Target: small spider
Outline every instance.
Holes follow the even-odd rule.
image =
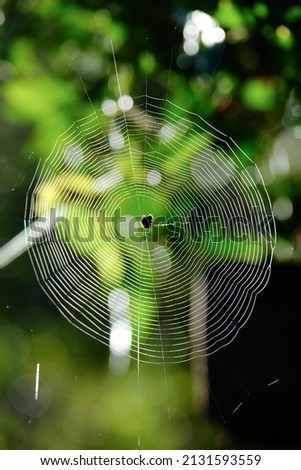
[[[147,216],[143,216],[141,220],[141,224],[142,226],[145,230],[149,230],[152,224],[153,218],[154,217],[150,214]]]

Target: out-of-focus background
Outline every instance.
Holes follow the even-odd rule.
[[[87,0],[0,0],[0,80],[1,84],[0,147],[0,245],[4,244],[23,229],[24,208],[27,190],[39,160],[45,160],[53,148],[56,138],[76,120],[91,113],[90,99],[97,108],[108,99],[119,99],[111,47],[113,41],[123,92],[135,96],[145,94],[146,84],[149,95],[169,99],[181,107],[197,113],[222,132],[231,136],[259,167],[270,195],[277,224],[278,237],[270,283],[258,299],[252,317],[233,343],[206,360],[169,366],[141,365],[138,388],[137,365],[133,362],[129,371],[120,377],[109,370],[109,349],[70,326],[40,289],[26,253],[1,271],[0,324],[0,449],[135,449],[141,439],[141,448],[185,449],[194,448],[300,448],[300,299],[299,295],[301,248],[301,171],[300,36],[301,8],[296,2],[280,1],[267,2],[171,0],[154,3],[148,0],[143,2]],[[34,399],[36,365],[40,363],[40,380],[39,401]]]

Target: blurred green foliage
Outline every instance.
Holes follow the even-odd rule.
[[[202,2],[202,9],[215,18],[226,32],[226,41],[209,49],[201,44],[198,54],[191,56],[183,54],[183,28],[188,13],[201,7],[195,0],[164,1],[155,6],[150,0],[136,5],[129,1],[1,0],[0,8],[1,149],[0,154],[2,203],[1,245],[22,228],[23,210],[27,187],[39,159],[46,160],[57,138],[75,121],[91,114],[91,102],[99,107],[106,98],[118,98],[119,94],[110,45],[113,40],[123,92],[134,96],[147,94],[169,99],[181,107],[197,113],[223,132],[233,137],[260,168],[273,201],[280,197],[290,200],[294,211],[288,218],[279,211],[278,225],[279,241],[275,254],[278,261],[300,262],[301,242],[300,207],[301,199],[299,142],[301,137],[299,26],[301,7],[291,2],[248,2],[236,1]],[[134,363],[126,377],[116,377],[108,369],[108,352],[102,346],[70,327],[40,293],[28,262],[22,259],[2,272],[0,335],[0,449],[115,448],[134,448],[140,432],[143,448],[217,448],[234,444],[225,432],[218,429],[196,410],[192,398],[193,378],[187,365],[167,367],[168,392],[162,368],[142,366],[140,397],[137,392],[137,372]],[[35,364],[41,363],[41,377],[45,382],[45,401],[50,390],[51,400],[44,410],[36,410],[33,400]],[[28,399],[28,409],[19,409],[16,400],[15,379],[27,376],[33,394]],[[176,173],[183,162],[173,161],[168,171]]]

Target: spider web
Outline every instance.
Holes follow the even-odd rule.
[[[57,141],[47,160],[39,166],[28,192],[25,213],[30,258],[40,285],[59,310],[74,326],[113,349],[116,354],[137,358],[139,362],[174,363],[213,353],[232,341],[250,316],[258,293],[263,289],[268,281],[275,239],[275,228],[269,197],[257,167],[231,139],[214,128],[198,115],[189,112],[168,100],[145,95],[132,98],[121,94],[118,103],[108,99],[99,110],[92,107],[91,115],[74,123]],[[141,222],[145,216],[150,218],[152,224],[146,229]]]

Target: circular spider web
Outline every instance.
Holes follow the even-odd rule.
[[[119,99],[119,108],[113,100],[106,100],[101,110],[96,109],[86,118],[76,122],[59,138],[47,160],[38,168],[29,190],[26,209],[27,231],[30,257],[41,286],[63,315],[74,325],[89,335],[106,344],[117,354],[124,354],[149,362],[168,363],[184,361],[194,356],[210,354],[232,341],[251,314],[256,297],[268,281],[275,238],[275,228],[268,195],[257,167],[232,140],[212,127],[196,114],[190,113],[168,101],[145,96],[133,100],[126,96]]]

